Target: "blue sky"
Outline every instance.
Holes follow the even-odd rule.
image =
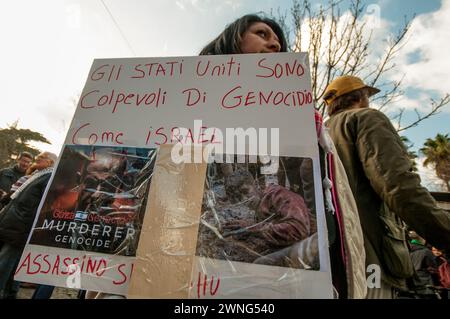
[[[411,0],[407,1],[395,0],[388,0],[386,1],[379,1],[381,18],[387,20],[392,23],[391,31],[395,32],[402,25],[405,16],[409,18],[421,16],[435,12],[440,9],[442,4],[440,0],[430,0],[426,1],[420,0]],[[444,111],[428,120],[423,121],[419,126],[409,129],[401,134],[408,137],[414,144],[413,149],[417,151],[423,144],[426,138],[434,138],[437,133],[449,133],[450,129],[450,117],[449,106],[446,106]],[[419,49],[408,55],[409,61],[407,62],[413,63],[417,62],[424,58]],[[415,121],[416,117],[414,110],[405,113],[404,118],[405,122]],[[419,94],[413,89],[407,89],[406,94],[416,99]],[[430,96],[436,99],[444,94],[430,94]],[[375,3],[372,1],[365,1],[366,4]],[[450,86],[449,84],[446,92],[450,92]],[[420,34],[414,34],[411,36],[420,36]],[[450,69],[446,69],[447,74]]]
[[[87,0],[7,0],[0,3],[0,27],[2,31],[2,48],[0,58],[2,98],[0,102],[0,128],[19,119],[19,126],[41,132],[50,139],[53,145],[38,145],[43,149],[58,153],[63,141],[75,109],[75,103],[83,87],[90,66],[94,58],[104,58],[146,56],[165,56],[196,55],[202,47],[222,30],[224,26],[243,14],[261,11],[269,13],[270,9],[287,11],[293,2],[286,0]],[[398,30],[402,23],[404,16],[411,17],[416,14],[409,40],[400,54],[397,62],[399,66],[392,79],[404,74],[407,93],[403,99],[391,106],[392,110],[405,107],[410,109],[405,114],[405,119],[413,118],[413,107],[424,110],[430,97],[437,97],[449,92],[448,78],[450,63],[448,58],[450,33],[450,0],[412,1],[394,0],[364,1],[364,4],[378,7],[383,30],[378,31],[387,33]],[[405,134],[414,144],[415,149],[420,148],[427,137],[449,132],[450,111],[448,106],[440,114],[424,122],[418,127],[407,130]]]
[[[439,9],[441,5],[441,0],[411,0],[407,1],[399,0],[389,0],[387,1],[379,1],[380,5],[387,10],[381,10],[382,17],[388,20],[393,21],[398,21],[405,15],[410,17],[415,14],[420,14],[429,13],[435,11]],[[373,3],[376,1],[365,1],[365,3]]]

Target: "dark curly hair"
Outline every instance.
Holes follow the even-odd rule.
[[[280,52],[287,52],[287,42],[282,29],[278,23],[271,19],[254,14],[248,14],[236,20],[225,28],[225,30],[215,39],[208,44],[201,50],[200,55],[210,55],[233,54],[238,54],[242,53],[240,47],[243,35],[248,28],[253,24],[259,22],[267,24],[274,32],[277,36],[280,42]]]

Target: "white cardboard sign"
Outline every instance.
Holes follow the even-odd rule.
[[[94,61],[74,115],[57,168],[53,174],[41,203],[32,232],[17,269],[16,280],[63,286],[67,286],[76,271],[67,270],[70,265],[76,265],[81,273],[80,288],[126,295],[132,270],[136,247],[124,253],[120,245],[128,239],[136,239],[139,233],[130,225],[134,210],[125,211],[116,207],[140,206],[140,218],[150,218],[151,212],[145,210],[148,193],[159,187],[155,184],[147,185],[147,193],[137,200],[136,187],[124,188],[124,175],[135,183],[143,166],[153,161],[159,146],[166,144],[217,144],[224,153],[241,153],[240,149],[227,150],[230,141],[226,132],[228,128],[255,129],[259,148],[242,152],[258,154],[264,153],[262,144],[267,152],[281,156],[311,158],[313,165],[313,173],[320,254],[320,271],[295,270],[297,277],[308,283],[298,296],[331,298],[331,280],[319,166],[319,159],[307,53],[267,54],[149,58],[100,59]],[[114,178],[122,181],[121,190],[105,191],[97,183],[93,189],[86,186],[90,179],[101,180],[105,167],[115,171]],[[92,210],[92,201],[82,204],[82,185],[85,192],[109,194],[115,201],[102,206],[102,213]],[[264,269],[259,273],[262,278],[274,267],[246,264],[238,266],[245,270]],[[204,258],[198,255],[192,269],[193,281],[203,269]],[[72,179],[71,185],[66,187],[59,197],[53,195],[65,181]],[[114,207],[121,218],[105,218]],[[319,288],[309,295],[305,289],[314,283]],[[218,263],[208,265],[216,271],[224,271]],[[253,142],[244,139],[236,142],[250,147]],[[281,275],[284,271],[277,268],[271,278]],[[234,297],[223,289],[221,296]],[[97,164],[104,160],[108,165],[100,168]],[[247,290],[242,296],[255,296]],[[287,290],[283,281],[283,290],[292,292],[293,286]],[[77,241],[84,228],[83,240]],[[196,292],[192,291],[189,297],[196,298]],[[229,286],[234,288],[235,282],[230,282]],[[132,170],[139,171],[130,177]],[[46,228],[46,235],[39,235]],[[74,178],[81,175],[81,181]]]

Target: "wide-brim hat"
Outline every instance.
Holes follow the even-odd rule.
[[[368,89],[369,97],[381,91],[377,88],[366,85],[359,77],[353,76],[341,76],[329,83],[323,95],[324,100],[327,105],[331,104],[335,99],[343,95],[359,89],[365,88]]]

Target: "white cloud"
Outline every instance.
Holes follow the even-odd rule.
[[[445,185],[445,183],[437,177],[433,167],[430,164],[427,168],[423,165],[424,157],[419,157],[416,161],[418,170],[418,174],[420,175],[421,180],[421,184],[425,187],[430,191],[442,191],[446,192],[447,191]]]
[[[362,69],[357,75],[364,79],[370,73],[375,71],[388,45],[388,36],[392,23],[381,18],[380,13],[380,7],[377,5],[369,5],[358,20],[356,29],[362,28],[362,44],[370,39],[366,60]],[[332,17],[328,14],[323,22],[320,18],[308,19],[303,19],[300,36],[293,41],[297,41],[297,49],[300,44],[300,50],[311,53],[314,48],[310,47],[311,38],[321,26],[322,32],[320,41],[319,64],[319,80],[321,81],[326,71],[329,44],[332,25]],[[332,52],[339,48],[334,57],[341,57],[340,61],[335,67],[341,72],[344,68],[344,61],[350,51],[351,47],[346,45],[345,39],[350,36],[352,39],[356,38],[354,28],[352,34],[349,35],[350,26],[353,21],[353,14],[348,10],[340,14],[337,21],[336,29],[331,43]],[[349,71],[348,64],[345,72]],[[361,67],[361,61],[357,64]],[[323,85],[327,84],[323,81]],[[350,61],[350,64],[355,61]]]
[[[227,5],[234,11],[235,11],[241,7],[242,7],[242,5],[241,1],[237,0],[226,0],[228,1],[223,2]]]
[[[212,8],[216,13],[217,13],[231,9],[233,11],[235,11],[242,7],[242,0],[225,0],[227,1],[219,0],[176,0],[176,5],[182,10],[194,9],[200,12],[206,13],[210,12]]]
[[[182,10],[185,10],[185,6],[182,2],[178,1],[176,1],[176,5]]]
[[[390,115],[397,114],[399,110],[411,111],[418,110],[424,112],[431,111],[431,106],[430,95],[422,91],[421,93],[414,97],[409,96],[404,94],[392,100],[382,111]],[[371,103],[371,106],[378,109],[379,101],[376,100]]]
[[[450,50],[450,0],[443,0],[442,7],[437,11],[415,17],[400,50],[391,62],[396,65],[392,70],[385,73],[378,82],[377,86],[383,89],[391,87],[390,85],[384,86],[385,83],[402,80],[401,90],[407,92],[397,98],[389,104],[389,113],[394,114],[400,109],[411,110],[415,109],[422,113],[430,112],[432,106],[431,99],[438,100],[450,91],[450,87],[448,79],[450,71],[450,60],[447,55]],[[368,37],[371,31],[371,41],[366,70],[361,72],[362,78],[374,68],[379,65],[380,60],[384,55],[392,38],[398,30],[393,32],[394,23],[381,18],[380,11],[387,1],[376,4],[369,4],[363,13],[359,23],[366,23],[366,27],[364,37]],[[338,26],[338,32],[343,29],[351,19],[349,11],[343,13]],[[327,43],[327,38],[330,27],[330,18],[325,22],[325,30],[322,43]],[[309,33],[306,29],[303,35],[303,49],[309,38]],[[450,111],[450,107],[443,107],[442,111]],[[372,104],[376,106],[376,102]]]
[[[403,109],[410,110],[414,109],[424,114],[431,111],[432,103],[431,99],[438,101],[448,93],[450,93],[450,86],[448,80],[450,69],[450,60],[447,53],[450,52],[450,18],[450,0],[443,0],[441,8],[437,11],[417,16],[412,22],[410,29],[405,40],[404,46],[400,49],[395,60],[396,68],[388,74],[388,79],[397,81],[403,78],[402,83],[402,89],[408,89],[407,94],[401,97],[388,106],[394,114],[396,110]],[[446,112],[450,112],[450,108],[448,105],[440,110]]]
[[[411,26],[408,40],[406,44],[399,53],[398,63],[398,70],[406,75],[404,81],[405,85],[414,87],[420,90],[431,90],[443,95],[450,92],[449,78],[450,66],[449,54],[450,50],[450,0],[443,0],[441,8],[436,12],[421,15],[416,17]]]
[[[404,45],[391,62],[396,65],[393,69],[385,73],[375,85],[384,91],[390,91],[393,81],[403,80],[399,91],[406,92],[392,101],[382,110],[391,117],[395,117],[401,109],[405,110],[402,119],[401,125],[406,126],[416,119],[414,111],[416,110],[423,115],[431,111],[432,104],[431,99],[438,100],[446,93],[450,93],[450,87],[448,79],[450,71],[450,60],[447,55],[450,50],[450,0],[445,0],[443,6],[436,12],[417,16],[413,22]],[[381,9],[385,10],[388,1],[382,1],[377,4],[369,4],[362,13],[359,23],[365,23],[366,27],[363,36],[367,39],[370,34],[371,38],[367,60],[367,66],[359,75],[363,78],[377,67],[384,56],[392,40],[403,24],[381,18]],[[351,15],[349,11],[344,11],[341,15],[337,29],[337,34],[341,34],[342,30],[351,22]],[[310,38],[310,34],[308,25],[309,21],[303,21],[302,51],[307,51]],[[324,24],[324,29],[322,37],[322,44],[328,44],[331,20],[328,16]],[[321,62],[325,65],[327,56],[326,47],[322,46]],[[373,100],[371,106],[378,108],[380,100]],[[441,111],[450,113],[450,106],[445,106]],[[393,120],[393,125],[398,126],[397,120]],[[448,127],[444,127],[440,130],[448,130]]]

